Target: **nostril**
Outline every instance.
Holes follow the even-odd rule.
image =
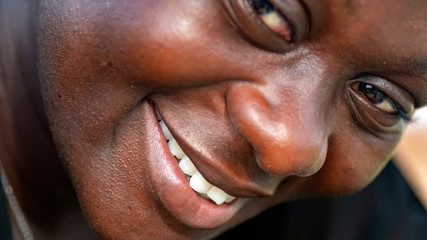
[[[306,177],[314,174],[321,169],[326,159],[327,147],[327,143],[307,144],[295,145],[291,139],[288,139],[285,144],[278,145],[272,144],[266,144],[265,148],[257,151],[257,157],[258,165],[265,171],[273,175],[284,176],[289,176],[294,175],[302,177]]]

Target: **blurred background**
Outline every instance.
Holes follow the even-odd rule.
[[[414,118],[414,122],[410,123],[406,130],[398,147],[397,146],[394,162],[401,172],[404,177],[408,182],[412,189],[426,210],[427,208],[427,108],[425,107],[416,112]]]

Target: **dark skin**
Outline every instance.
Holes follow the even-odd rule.
[[[78,212],[75,201],[68,200],[73,193],[67,181],[69,175],[89,223],[103,239],[196,239],[213,237],[276,204],[305,196],[346,194],[359,190],[373,180],[387,162],[413,109],[427,104],[427,26],[427,2],[413,0],[369,1],[307,0],[303,2],[271,0],[284,16],[281,28],[263,23],[247,1],[208,0],[170,1],[43,1],[37,15],[31,15],[37,22],[34,35],[27,29],[21,34],[33,37],[26,49],[38,60],[39,79],[29,76],[23,78],[22,85],[32,91],[14,91],[16,99],[2,109],[2,121],[29,119],[40,115],[38,123],[20,123],[30,128],[3,128],[3,141],[8,142],[15,136],[17,146],[32,145],[36,148],[2,148],[2,162],[20,201],[29,218],[47,239],[51,232],[45,225]],[[237,198],[234,202],[218,206],[193,192],[168,150],[156,120],[155,107],[179,144],[207,180]],[[366,84],[383,93],[384,98],[372,98]],[[40,210],[49,200],[59,204],[50,212]],[[35,161],[28,160],[37,149],[42,149]],[[28,103],[18,115],[14,109],[22,103]],[[86,225],[82,218],[76,217],[74,225]],[[74,226],[70,225],[61,233],[70,234]],[[29,198],[40,200],[40,204],[24,201]],[[30,130],[36,131],[31,138],[26,137]],[[49,190],[37,195],[45,187],[48,182]],[[36,191],[30,192],[29,182]]]

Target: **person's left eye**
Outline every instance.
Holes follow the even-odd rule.
[[[350,98],[348,103],[355,119],[360,125],[374,133],[401,132],[405,123],[409,122],[414,111],[414,99],[406,90],[386,79],[380,77],[368,75],[361,75],[351,81]]]
[[[295,0],[222,0],[232,22],[231,26],[236,29],[242,38],[259,48],[269,51],[283,54],[293,49],[295,44],[303,40],[309,31],[309,12],[304,6],[301,1]]]
[[[264,0],[250,0],[251,3],[255,11],[256,11],[263,23],[275,33],[282,37],[284,39],[289,42],[293,41],[293,29],[289,22],[285,17],[271,2]]]
[[[365,83],[359,83],[358,86],[358,90],[364,94],[366,98],[367,98],[379,109],[385,112],[392,114],[399,114],[400,106],[396,104],[393,100],[382,91],[375,87],[369,84]]]

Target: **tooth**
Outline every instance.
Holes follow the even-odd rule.
[[[171,138],[171,139],[168,143],[169,148],[172,154],[179,159],[182,159],[185,155],[185,154],[177,143],[175,139],[173,138]]]
[[[223,203],[228,199],[229,195],[222,190],[214,186],[207,192],[207,194],[217,205],[221,205]]]
[[[235,198],[235,197],[228,195],[227,200],[226,198],[225,202],[228,203],[232,202]]]
[[[179,163],[179,165],[182,171],[186,174],[191,176],[198,171],[194,165],[190,159],[189,160],[188,156],[184,156]]]
[[[172,134],[171,133],[165,124],[164,121],[160,121],[159,124],[164,135],[166,140],[170,140],[172,138]]]
[[[199,193],[199,195],[206,199],[210,200],[210,198],[205,194]]]
[[[210,183],[208,183],[200,173],[201,172],[196,172],[190,179],[190,185],[194,191],[201,193],[207,193],[212,186]]]
[[[162,118],[157,109],[155,109],[156,115],[158,120],[162,120]]]

